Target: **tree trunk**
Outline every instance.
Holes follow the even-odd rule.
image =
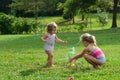
[[[113,13],[112,26],[111,28],[117,28],[117,8],[118,0],[114,0],[114,2]]]
[[[81,19],[83,22],[85,17],[83,13],[82,15],[82,19]]]
[[[75,16],[73,12],[72,17],[72,23],[75,24],[75,17],[73,16]]]

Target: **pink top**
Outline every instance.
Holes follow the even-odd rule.
[[[96,58],[96,59],[102,63],[104,63],[106,59],[105,60],[105,56],[101,49],[97,48],[96,48],[90,52],[90,56],[91,55]]]
[[[103,53],[99,48],[95,48],[91,53],[92,56],[96,58],[98,57],[96,56],[99,56],[103,54]]]

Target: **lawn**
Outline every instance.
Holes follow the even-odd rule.
[[[120,57],[119,59],[120,53],[120,28],[116,28],[118,29],[109,29],[86,31],[67,33],[59,33],[57,34],[59,38],[69,41],[68,42],[67,44],[61,44],[57,43],[55,44],[54,57],[54,61],[53,61],[56,66],[55,68],[47,68],[43,66],[45,66],[47,57],[43,50],[43,44],[40,40],[40,38],[42,35],[43,34],[25,35],[0,35],[0,80],[68,80],[68,79],[71,75],[74,79],[75,80],[119,80],[120,78]],[[69,50],[69,48],[74,47],[75,47],[75,51],[77,55],[79,53],[82,51],[83,47],[83,46],[79,40],[80,35],[86,32],[90,33],[96,36],[98,46],[104,51],[106,58],[106,63],[104,66],[97,70],[91,70],[87,69],[89,64],[82,58],[80,59],[76,62],[74,62],[75,66],[73,67],[69,67],[67,66],[68,56],[67,54]]]

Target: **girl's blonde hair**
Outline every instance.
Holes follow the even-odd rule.
[[[96,40],[95,36],[92,35],[88,33],[84,33],[86,34],[82,34],[80,38],[81,41],[86,41],[90,43],[94,43],[95,46],[96,44]]]
[[[47,32],[51,32],[55,26],[55,28],[57,28],[57,24],[54,22],[50,22],[49,24],[48,22],[47,28]]]

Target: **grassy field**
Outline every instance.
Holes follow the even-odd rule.
[[[68,80],[68,79],[71,75],[74,79],[75,80],[119,80],[120,78],[120,32],[120,28],[116,29],[107,29],[92,31],[86,31],[70,33],[59,33],[57,34],[59,38],[64,39],[68,41],[68,44],[61,44],[57,43],[55,44],[54,57],[54,64],[57,66],[54,68],[47,68],[43,66],[45,66],[47,57],[43,50],[43,44],[40,40],[40,38],[42,35],[43,34],[27,35],[0,35],[0,80]],[[67,67],[68,56],[67,53],[69,50],[69,48],[74,46],[75,48],[76,54],[80,53],[82,51],[83,47],[83,46],[79,41],[79,36],[83,33],[85,33],[86,32],[90,33],[96,36],[97,42],[97,43],[99,46],[104,52],[107,60],[105,65],[99,69],[97,70],[91,70],[87,69],[89,64],[82,58],[78,60],[78,61],[74,63],[76,65],[73,67]]]

